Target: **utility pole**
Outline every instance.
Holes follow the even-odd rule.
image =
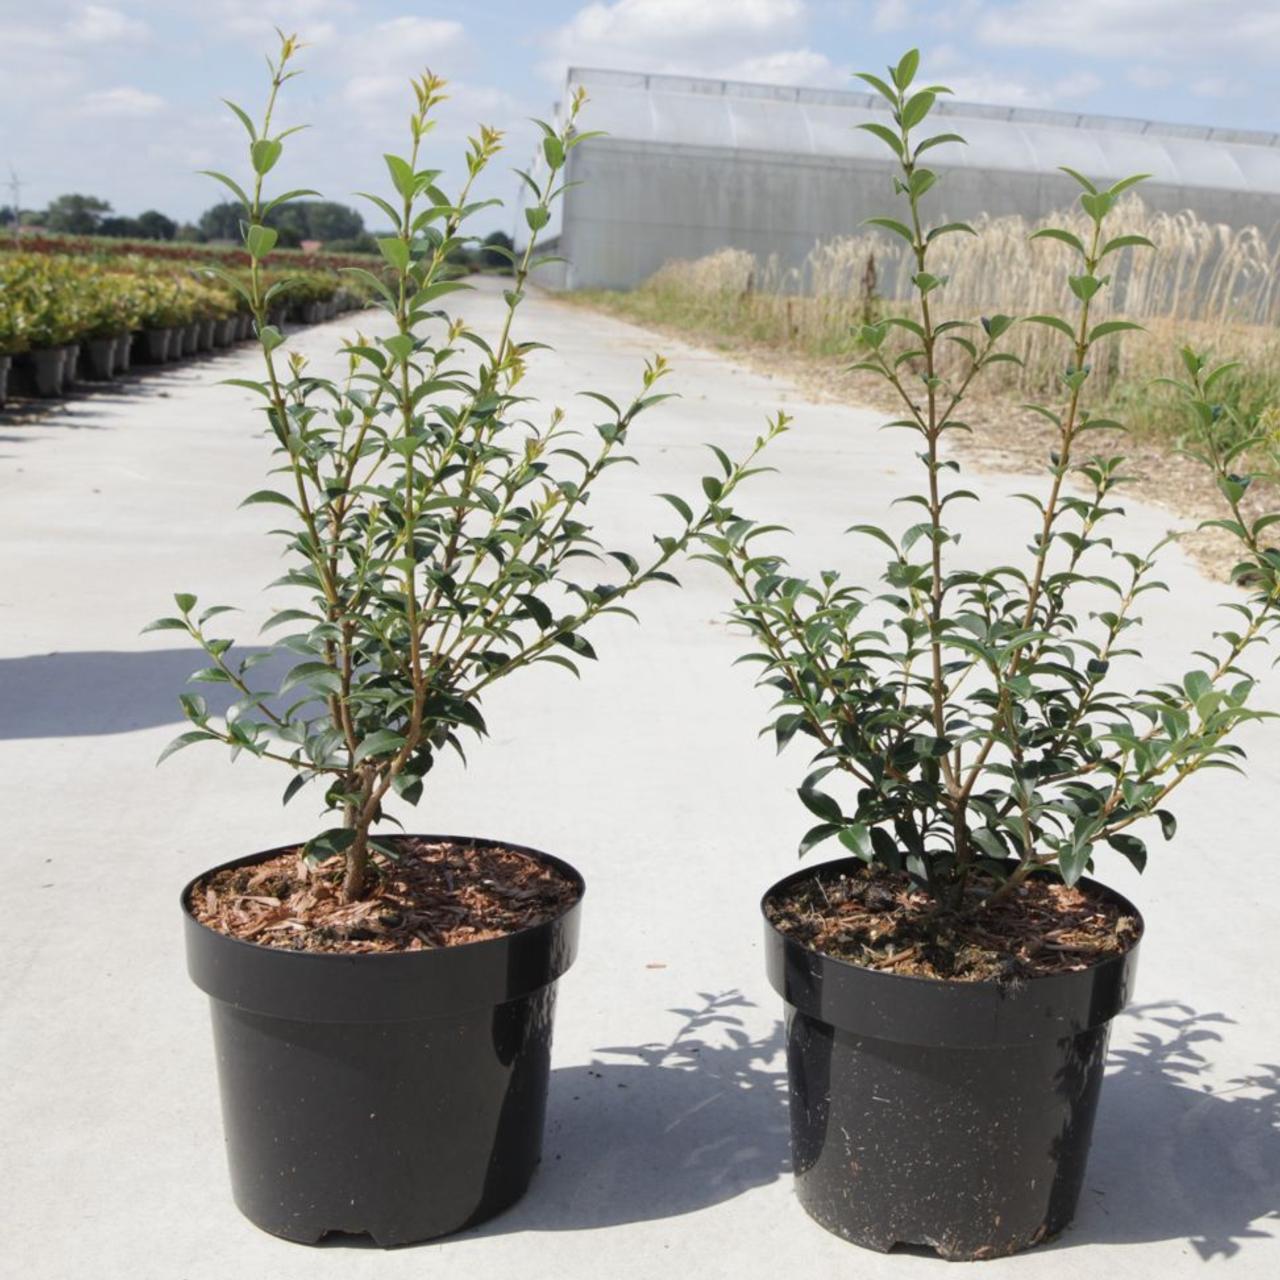
[[[13,217],[13,234],[15,245],[20,241],[21,231],[21,196],[22,182],[14,168],[10,165],[9,172],[10,178],[9,187]]]

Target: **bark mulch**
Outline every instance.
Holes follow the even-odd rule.
[[[565,912],[579,896],[577,884],[550,866],[520,852],[496,846],[476,846],[403,837],[394,841],[397,859],[374,854],[371,892],[361,901],[344,905],[340,894],[344,866],[338,857],[313,865],[294,849],[249,866],[217,871],[201,880],[191,893],[190,908],[198,922],[231,937],[279,949],[315,952],[360,953],[415,951],[496,939],[551,920]]]
[[[875,865],[852,875],[819,869],[766,904],[767,917],[782,933],[823,954],[867,967],[916,976],[956,981],[1018,980],[1080,970],[1130,949],[1139,939],[1140,924],[1116,903],[1083,887],[1070,887],[1046,877],[1032,876],[1004,899],[992,900],[996,884],[986,877],[973,877],[959,911],[943,913],[935,899],[902,874]]]

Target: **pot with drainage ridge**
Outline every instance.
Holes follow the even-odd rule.
[[[381,1246],[408,1244],[462,1230],[503,1210],[522,1196],[540,1159],[557,982],[575,959],[584,881],[567,862],[516,845],[454,837],[389,837],[391,841],[443,842],[452,848],[520,854],[567,883],[569,905],[553,918],[502,936],[466,944],[374,953],[288,950],[226,935],[195,918],[195,896],[212,877],[292,852],[279,849],[230,862],[188,883],[181,897],[189,974],[210,1000],[228,1160],[235,1202],[255,1226],[289,1240],[314,1243],[331,1234],[366,1234]]]
[[[1012,981],[949,981],[876,970],[827,955],[782,932],[771,917],[771,905],[816,877],[859,875],[865,864],[853,857],[795,873],[773,886],[762,901],[769,982],[786,1002],[786,1034],[795,1189],[802,1206],[822,1227],[851,1242],[886,1253],[896,1245],[926,1245],[948,1259],[980,1259],[1011,1254],[1055,1236],[1071,1222],[1081,1189],[1102,1080],[1110,1022],[1127,1003],[1134,979],[1142,924],[1138,910],[1115,892],[1082,878],[1078,887],[1109,902],[1134,923],[1129,948],[1080,969]]]

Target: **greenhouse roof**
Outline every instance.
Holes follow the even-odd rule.
[[[1054,174],[1063,164],[1101,180],[1145,172],[1160,184],[1280,195],[1280,133],[1173,124],[1061,111],[964,103],[940,98],[933,111],[969,142],[936,153],[938,166]],[[590,97],[588,127],[605,131],[612,140],[663,147],[694,147],[880,162],[889,160],[882,142],[854,126],[863,114],[888,118],[887,103],[876,94],[573,67],[568,82],[586,87]]]

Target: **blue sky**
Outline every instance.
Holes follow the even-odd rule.
[[[925,76],[951,85],[962,99],[1280,130],[1280,0],[593,0],[441,0],[437,4],[382,0],[125,0],[93,5],[71,0],[0,0],[0,179],[11,165],[23,179],[23,204],[34,208],[69,190],[102,195],[124,214],[152,207],[189,219],[218,197],[215,187],[192,171],[207,166],[243,173],[242,134],[217,100],[227,95],[256,110],[265,78],[260,54],[273,46],[273,22],[313,42],[284,104],[285,119],[313,126],[293,142],[277,173],[288,186],[315,186],[336,200],[385,185],[381,152],[403,147],[407,78],[428,65],[454,82],[434,143],[441,166],[453,172],[467,129],[478,120],[508,130],[508,164],[524,163],[533,147],[528,115],[550,113],[570,63],[723,76],[781,83],[845,87],[853,69],[877,69],[911,44],[923,49]],[[490,179],[485,194],[510,197],[516,188],[503,167]]]

